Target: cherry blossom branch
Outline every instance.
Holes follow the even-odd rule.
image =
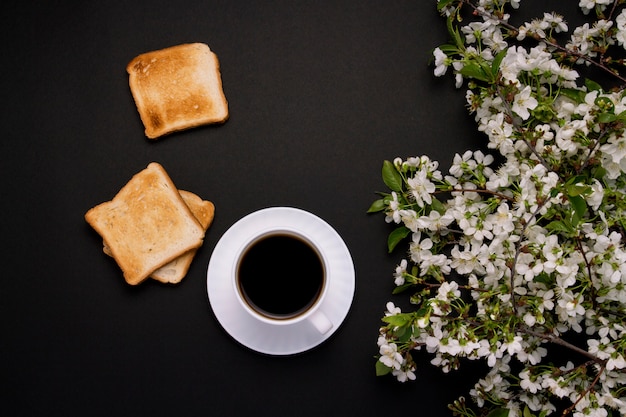
[[[620,84],[595,68],[601,67],[626,83],[624,60],[614,59],[612,45],[624,46],[626,42],[626,0],[615,0],[611,5],[596,5],[595,21],[608,17],[616,27],[607,31],[608,25],[577,27],[569,41],[562,16],[547,14],[515,28],[508,23],[509,1],[438,0],[438,9],[444,11],[452,41],[434,49],[435,76],[441,76],[451,67],[459,89],[467,80],[469,112],[489,139],[489,146],[504,157],[497,171],[487,168],[495,159],[487,160],[482,151],[469,151],[456,158],[448,173],[457,179],[446,180],[436,163],[426,155],[383,165],[383,181],[396,195],[377,199],[367,212],[384,212],[386,221],[404,225],[387,236],[391,251],[399,241],[410,237],[409,256],[394,270],[395,294],[407,291],[416,310],[405,313],[388,302],[378,343],[380,356],[376,369],[378,375],[392,374],[401,382],[415,378],[416,363],[410,355],[415,348],[426,345],[429,354],[436,354],[432,364],[446,370],[459,368],[461,357],[486,359],[491,374],[503,379],[502,388],[480,379],[471,395],[483,415],[491,411],[539,403],[569,415],[584,408],[606,411],[617,404],[621,416],[626,410],[622,403],[624,367],[624,291],[615,268],[626,255],[626,234],[623,150],[614,140],[624,133],[623,92],[605,91],[593,80],[586,81],[587,89],[574,87],[574,70],[588,63],[594,74],[614,84]],[[505,351],[521,363],[512,370],[498,367]],[[563,353],[568,366],[541,363],[556,351]],[[467,417],[479,415],[468,408],[455,407],[458,414]],[[539,44],[539,48],[517,48],[517,40]],[[584,13],[593,12],[591,2],[580,2]],[[589,48],[583,42],[585,31],[589,31]],[[604,400],[593,401],[593,395],[601,393]],[[471,21],[468,25],[460,23],[461,16]],[[584,95],[592,89],[599,96]],[[581,332],[575,340],[568,335]],[[596,244],[589,231],[597,234]]]
[[[623,83],[626,84],[626,78],[625,78],[602,63],[602,60],[598,62],[585,54],[570,50],[553,41],[534,33],[533,38],[544,43],[549,46],[563,53],[577,59],[575,60],[581,59],[616,78]],[[501,26],[505,28],[514,34],[519,32],[518,28],[498,17],[485,11],[485,10],[478,7],[470,0],[460,0],[460,4],[466,4],[473,9],[473,14],[495,20]],[[611,12],[611,16],[613,15],[614,9]],[[616,4],[618,2],[614,3],[614,8]]]

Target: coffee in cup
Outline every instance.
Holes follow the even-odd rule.
[[[260,237],[249,244],[241,254],[236,272],[238,289],[247,304],[258,313],[269,318],[281,320],[293,318],[307,311],[319,298],[325,283],[325,272],[323,262],[317,250],[307,241],[301,237],[289,232],[275,232]]]
[[[332,324],[321,311],[316,311],[326,290],[326,266],[320,251],[305,237],[293,231],[285,230],[274,230],[253,238],[242,250],[236,263],[235,276],[237,291],[246,308],[265,321],[276,324],[288,324],[307,318],[322,334],[330,330]]]

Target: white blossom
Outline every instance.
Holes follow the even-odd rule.
[[[417,219],[417,225],[420,230],[427,230],[431,232],[436,232],[444,236],[449,233],[448,226],[454,221],[454,217],[450,214],[446,212],[442,216],[437,210],[432,210],[428,216],[422,216]]]
[[[447,55],[438,47],[434,49],[433,53],[435,60],[435,66],[434,75],[439,77],[444,75],[447,71],[447,69],[451,62]]]
[[[404,274],[406,273],[407,269],[407,264],[408,264],[406,259],[402,259],[400,263],[396,268],[394,275],[395,278],[394,281],[397,286],[402,286],[405,282]]]
[[[451,298],[456,298],[460,296],[460,292],[458,288],[458,284],[453,281],[447,282],[442,283],[437,292],[437,299],[441,301],[446,301],[446,302],[451,300]]]
[[[396,315],[401,313],[401,310],[398,306],[397,308],[393,302],[388,302],[386,305],[386,309],[387,309],[385,313],[386,316]]]
[[[432,200],[431,194],[436,190],[435,186],[430,180],[427,175],[427,171],[421,168],[414,177],[408,179],[407,182],[410,189],[412,195],[418,205],[418,206],[422,207],[426,204],[431,204]]]
[[[538,378],[531,380],[531,376],[529,370],[525,370],[519,373],[520,381],[520,385],[523,389],[528,391],[532,393],[537,393],[537,391],[541,389],[541,382],[542,378]]]
[[[388,344],[384,344],[380,347],[379,352],[381,356],[379,360],[386,366],[393,369],[398,370],[402,367],[403,359],[402,355],[398,352],[396,343],[390,343]]]
[[[433,247],[433,243],[431,239],[427,237],[422,239],[422,235],[419,231],[412,234],[412,241],[409,248],[409,252],[411,256],[411,260],[416,263],[420,263],[424,260],[432,257],[431,247]]]
[[[391,193],[391,200],[389,201],[388,210],[386,211],[386,215],[385,222],[389,223],[393,222],[397,224],[401,222],[400,209],[400,204],[398,200],[398,196],[395,191]]]
[[[616,34],[616,39],[619,44],[626,47],[626,9],[622,9],[621,13],[615,19],[618,32]]]
[[[416,370],[413,368],[402,368],[400,369],[393,369],[392,371],[392,375],[396,377],[399,382],[405,382],[409,380],[415,380],[416,376],[414,372]]]
[[[606,5],[610,4],[612,0],[580,0],[579,2],[579,6],[585,14],[587,14],[591,11],[597,6],[599,6],[602,11],[606,6]]]

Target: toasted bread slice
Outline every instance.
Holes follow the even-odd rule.
[[[143,170],[135,175],[118,193],[112,200],[95,206],[85,214],[86,221],[100,234],[123,273],[124,277],[129,284],[136,285],[143,281],[157,269],[178,257],[184,253],[201,246],[204,238],[204,229],[193,215],[163,167],[156,162],[152,162]]]
[[[126,69],[129,75],[129,85],[148,138],[153,139],[178,131],[203,125],[226,122],[229,114],[227,101],[224,95],[218,58],[205,43],[192,43],[179,45],[142,54],[131,60]]]
[[[171,262],[154,271],[151,275],[152,278],[161,282],[173,284],[179,283],[186,275],[198,249],[193,249],[188,251]],[[206,232],[213,220],[215,209],[213,203],[209,201],[203,200],[198,196],[190,192],[179,190],[183,199]]]
[[[152,278],[163,283],[177,284],[185,277],[196,253],[197,249],[192,249],[165,265],[154,271],[150,276]],[[215,208],[212,202],[203,200],[198,196],[188,191],[182,190],[178,190],[183,199],[190,209],[192,213],[200,223],[205,231],[209,228],[213,220]],[[104,253],[111,256],[111,252],[105,242],[103,248]]]

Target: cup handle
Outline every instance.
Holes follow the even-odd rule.
[[[318,310],[307,319],[321,334],[326,334],[333,327],[332,323],[322,311]]]

